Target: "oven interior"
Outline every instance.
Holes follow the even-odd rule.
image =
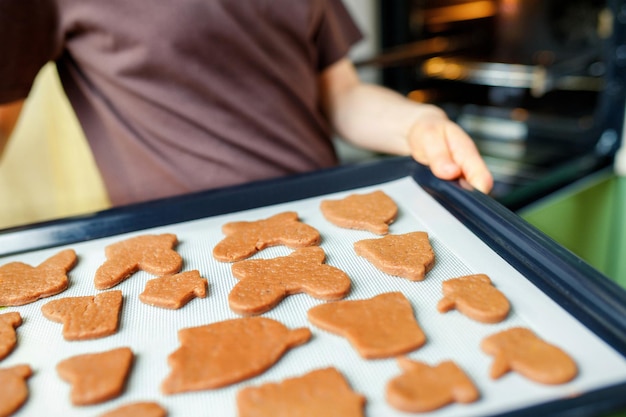
[[[473,137],[494,175],[495,185],[492,195],[510,208],[518,209],[585,175],[610,165],[621,140],[624,108],[626,2],[621,0],[395,0],[380,2],[381,53],[356,65],[379,66],[383,84],[418,101],[439,105]]]

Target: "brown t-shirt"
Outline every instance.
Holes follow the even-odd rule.
[[[123,0],[0,0],[0,103],[26,97],[39,68],[50,60],[56,60],[63,85],[81,123],[114,205],[124,204],[328,167],[336,163],[328,122],[321,113],[317,80],[321,71],[344,56],[361,35],[340,0],[152,0],[148,2]]]

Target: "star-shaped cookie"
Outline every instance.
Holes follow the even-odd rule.
[[[289,211],[277,214],[269,218],[255,221],[242,221],[226,223],[222,228],[222,232],[227,236],[214,247],[213,255],[216,260],[224,262],[233,262],[245,259],[269,246],[284,245],[291,248],[297,248],[318,245],[321,239],[317,229],[300,221],[297,213]]]

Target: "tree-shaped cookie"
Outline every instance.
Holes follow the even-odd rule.
[[[489,277],[484,274],[475,274],[452,279],[442,282],[443,297],[439,302],[437,306],[438,310],[443,313],[456,309],[463,314],[477,321],[488,323],[496,323],[505,319],[509,313],[510,307],[510,303],[504,294],[494,287]]]
[[[36,267],[20,262],[13,262],[0,266],[0,306],[14,306],[26,304],[57,294],[65,290],[68,285],[67,273],[74,267],[77,261],[75,250],[67,249],[52,256]]]
[[[202,326],[182,329],[177,333],[181,346],[167,358],[172,371],[163,382],[161,389],[163,393],[168,394],[217,388],[229,385],[261,374],[281,358],[285,352],[308,341],[311,335],[310,330],[306,328],[291,330],[278,321],[262,317],[247,317],[218,322]]]
[[[354,247],[356,254],[366,259],[379,270],[390,275],[406,278],[412,281],[418,281],[423,280],[427,272],[431,270],[435,262],[435,257],[427,232],[410,232],[405,234],[389,235],[379,238],[361,240],[354,243]]]
[[[89,405],[101,403],[117,397],[123,392],[132,364],[134,355],[129,347],[121,347],[107,351],[73,356],[58,363],[56,369],[60,378],[72,384],[70,397],[73,405]]]
[[[16,412],[28,399],[29,391],[26,381],[33,373],[29,365],[17,365],[9,368],[0,368],[0,416],[9,416]]]
[[[346,273],[337,268],[323,263],[325,259],[325,253],[320,247],[314,246],[298,249],[288,256],[267,259],[255,259],[238,262],[232,265],[233,275],[241,281],[235,285],[229,295],[229,304],[232,310],[243,315],[252,315],[261,314],[271,309],[279,303],[282,299],[291,294],[304,292],[316,298],[326,300],[337,300],[343,298],[349,293],[351,285],[350,279]]]
[[[182,258],[174,249],[178,242],[176,235],[167,233],[158,235],[142,235],[134,237],[109,245],[105,249],[106,261],[96,270],[94,282],[96,288],[102,290],[113,287],[137,271],[142,270],[154,275],[164,275],[178,273],[182,267]]]
[[[328,221],[342,228],[365,230],[373,233],[382,235],[388,233],[389,225],[397,218],[398,208],[395,202],[386,194],[380,190],[365,194],[353,194],[338,200],[322,200],[320,207],[321,212]]]
[[[168,275],[153,279],[148,281],[143,292],[139,295],[139,299],[146,304],[169,309],[178,309],[182,307],[195,297],[206,298],[208,281],[200,276],[199,270],[193,270],[172,275]]]
[[[254,221],[240,221],[223,224],[222,231],[226,236],[214,247],[213,254],[215,259],[224,262],[233,262],[245,259],[265,248],[270,246],[283,245],[292,248],[298,248],[320,244],[320,234],[315,228],[300,221],[296,212],[283,212],[266,219]]]
[[[17,344],[16,328],[22,324],[22,319],[19,312],[10,312],[8,313],[0,314],[0,360],[1,360],[8,356],[13,350]]]
[[[386,399],[389,404],[399,410],[414,413],[426,412],[438,409],[454,402],[463,403],[470,403],[476,401],[480,395],[475,385],[462,369],[457,366],[453,361],[444,361],[435,366],[431,366],[425,363],[411,360],[405,357],[400,357],[397,361],[403,373],[389,381],[386,388]]]
[[[56,322],[63,323],[63,336],[65,340],[83,340],[101,338],[114,334],[118,330],[120,314],[123,298],[121,291],[114,290],[102,293],[95,296],[65,297],[51,301],[42,306],[42,313],[48,319]]]
[[[578,372],[576,363],[567,353],[558,347],[543,340],[528,328],[516,327],[494,334],[482,340],[481,347],[484,352],[495,357],[489,374],[493,379],[497,379],[510,371],[514,371],[533,381],[545,384],[561,384],[572,380]]]
[[[369,299],[361,300],[347,300],[332,302],[317,306],[308,310],[308,318],[310,322],[320,328],[345,337],[363,358],[370,359],[387,358],[410,352],[422,346],[425,342],[426,338],[415,317],[410,301],[401,292],[391,292],[379,295]]]
[[[258,387],[246,387],[237,392],[238,417],[265,417],[288,416],[315,417],[319,416],[330,417],[362,417],[364,413],[365,398],[353,391],[342,374],[334,368],[327,368],[312,371],[302,376],[287,379],[279,383],[267,383]]]

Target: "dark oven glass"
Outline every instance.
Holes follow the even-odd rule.
[[[494,195],[513,206],[522,205],[572,179],[564,177],[555,179],[550,174],[558,167],[577,162],[573,170],[593,170],[608,163],[618,144],[624,112],[623,82],[624,74],[623,27],[625,11],[624,1],[574,0],[396,0],[380,2],[381,12],[382,53],[370,62],[381,67],[384,84],[418,101],[438,104],[473,136],[497,179]],[[527,186],[534,186],[534,195],[522,190],[523,199],[514,196]]]

